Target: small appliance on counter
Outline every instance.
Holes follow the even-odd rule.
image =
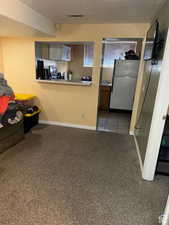
[[[50,65],[49,66],[45,65],[43,60],[37,60],[36,73],[36,79],[45,80],[57,79],[57,77],[56,77],[58,73],[56,66]]]
[[[61,79],[62,77],[62,76],[61,72],[58,72],[57,75],[57,79]]]
[[[73,75],[72,71],[69,70],[67,74],[68,74],[68,80],[71,81],[73,76]]]
[[[58,73],[57,68],[54,66],[49,66],[49,69],[50,79],[53,79],[53,77],[56,77]]]
[[[80,79],[83,81],[92,81],[92,77],[88,75],[86,76],[84,76]]]
[[[44,64],[43,60],[37,60],[36,73],[36,79],[43,79],[41,80],[45,79]]]
[[[48,69],[44,69],[44,79],[46,80],[50,80],[51,78],[50,70]]]
[[[68,79],[68,73],[67,72],[63,72],[64,80],[67,81]]]

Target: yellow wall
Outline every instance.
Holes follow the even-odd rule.
[[[0,39],[0,72],[3,72],[3,59],[2,48],[2,44]]]
[[[111,37],[116,38],[133,38],[131,37],[140,38],[145,36],[148,24],[84,24],[78,25],[76,24],[72,25],[68,24],[69,25],[61,25],[57,33],[56,38],[47,38],[43,39],[39,38],[33,39],[26,39],[7,38],[2,40],[4,69],[6,78],[16,92],[32,93],[38,95],[38,102],[41,108],[42,108],[41,119],[44,120],[81,125],[91,126],[96,127],[96,124],[98,96],[100,73],[100,69],[102,49],[102,43],[101,45],[102,38],[107,38]],[[35,80],[35,62],[34,41],[84,41],[95,42],[93,76],[93,83],[91,87],[80,87],[51,84],[47,84],[37,83]]]

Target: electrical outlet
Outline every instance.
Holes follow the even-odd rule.
[[[83,112],[81,115],[82,120],[83,119],[85,118],[85,114]]]

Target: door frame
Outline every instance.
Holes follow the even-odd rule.
[[[169,56],[169,33],[168,31],[167,37],[162,65],[160,75],[159,81],[156,98],[153,114],[152,119],[149,136],[148,143],[146,151],[145,159],[143,164],[142,175],[143,179],[150,181],[153,181],[154,179],[156,168],[159,153],[161,142],[162,137],[165,123],[165,119],[168,113],[169,99],[168,100],[169,92],[169,62],[168,64]]]
[[[142,76],[143,60],[144,62],[143,58],[145,46],[145,39],[143,38],[137,38],[133,37],[131,38],[125,37],[127,38],[122,37],[124,38],[112,38],[112,39],[125,40],[141,40],[142,42],[142,49],[140,59],[140,63],[138,72],[138,76],[137,79],[135,92],[133,105],[131,118],[130,123],[129,133],[130,135],[134,135],[134,127],[133,123],[137,122],[136,121],[137,112],[138,106],[138,99],[140,88],[140,84],[142,81]],[[96,129],[97,132],[98,130],[99,108],[100,94],[100,90],[102,78],[103,69],[104,53],[104,49],[105,49],[103,41],[109,38],[102,38],[102,45],[101,66],[99,80],[98,100],[97,109]],[[132,128],[133,126],[133,130]]]
[[[167,201],[166,206],[163,217],[162,218],[162,225],[168,225],[169,223],[169,196]]]

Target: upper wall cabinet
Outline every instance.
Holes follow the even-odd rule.
[[[62,61],[71,61],[71,47],[64,45],[56,45],[58,46],[54,45],[56,46],[51,46],[49,50],[49,57],[51,60]]]
[[[43,44],[41,50],[42,58],[47,59],[49,59],[49,45],[47,44]]]
[[[39,43],[36,43],[35,46],[35,54],[36,58],[41,58],[41,47]]]
[[[45,43],[36,42],[35,45],[35,50],[36,58],[46,59],[50,60],[61,61],[71,61],[71,47],[68,46],[63,44],[55,43]]]
[[[37,43],[35,46],[35,50],[36,58],[49,59],[49,44],[43,43],[45,44]]]

